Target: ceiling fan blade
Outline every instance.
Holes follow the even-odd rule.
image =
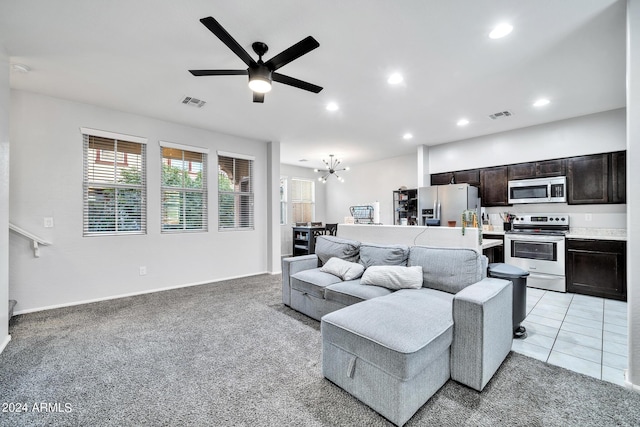
[[[200,20],[203,24],[240,58],[243,62],[249,66],[256,63],[249,54],[217,21],[212,17],[201,18]]]
[[[311,36],[309,36],[299,42],[278,54],[265,63],[272,71],[274,71],[280,68],[294,60],[319,47],[319,43]]]
[[[189,70],[190,73],[195,76],[201,76],[222,75],[247,75],[249,71],[245,70]]]
[[[323,88],[319,86],[297,79],[284,75],[277,73],[273,73],[272,76],[273,81],[274,81],[295,87],[301,89],[316,93],[319,93]]]
[[[261,93],[253,92],[253,102],[256,103],[263,103],[265,94],[263,93]]]

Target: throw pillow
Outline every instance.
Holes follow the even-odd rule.
[[[326,236],[320,236],[316,239],[315,252],[321,264],[325,264],[331,257],[337,257],[350,262],[358,262],[360,247],[360,242],[352,240],[344,239],[333,236],[324,235]]]
[[[320,271],[334,275],[344,280],[353,280],[361,277],[364,271],[364,268],[361,264],[347,261],[336,257],[332,257],[321,267]]]
[[[423,279],[422,266],[413,266],[409,267],[393,265],[388,266],[372,266],[366,269],[361,279],[361,284],[374,285],[383,287],[394,290],[403,289],[418,289],[422,287]]]

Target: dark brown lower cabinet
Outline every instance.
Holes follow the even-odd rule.
[[[483,250],[483,254],[488,258],[488,263],[504,263],[504,235],[499,235],[487,234],[483,233],[483,239],[490,239],[501,240],[503,241],[503,245],[491,247]]]
[[[627,300],[626,283],[626,241],[620,241],[583,239],[567,239],[566,273],[567,287],[567,292],[601,297],[625,301]]]

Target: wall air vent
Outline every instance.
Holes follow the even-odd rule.
[[[499,112],[489,115],[489,116],[492,120],[496,120],[496,119],[508,117],[512,116],[512,114],[510,111],[506,110],[504,111]]]
[[[193,106],[198,108],[202,108],[206,103],[207,102],[193,97],[186,96],[181,102],[186,105]]]

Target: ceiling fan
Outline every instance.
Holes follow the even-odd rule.
[[[319,43],[311,36],[307,37],[265,62],[261,58],[268,50],[268,46],[262,42],[254,42],[251,46],[259,58],[256,62],[247,52],[213,17],[207,17],[199,20],[228,47],[249,67],[245,70],[188,70],[195,76],[230,75],[249,75],[249,87],[253,92],[253,102],[264,103],[264,94],[271,90],[271,83],[274,81],[312,92],[319,93],[323,88],[313,84],[275,72],[275,71],[318,47]]]

